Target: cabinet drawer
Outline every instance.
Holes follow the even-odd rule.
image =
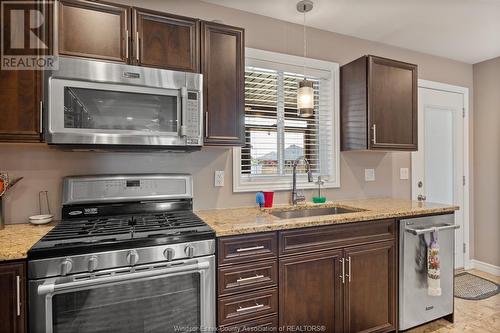
[[[243,333],[254,332],[278,332],[278,316],[271,316],[269,317],[261,318],[256,320],[248,321],[250,322],[241,323],[234,325],[226,326],[220,331],[227,332],[239,332]]]
[[[242,294],[243,295],[225,297],[218,300],[218,323],[220,326],[239,323],[263,316],[270,315],[277,315],[278,305],[278,297],[277,288],[272,288],[266,290]]]
[[[275,232],[263,233],[232,237],[226,237],[218,239],[218,259],[219,265],[234,263],[247,262],[253,260],[276,258],[277,253],[277,236]]]
[[[391,219],[386,220],[382,220],[359,222],[349,224],[325,226],[314,228],[299,229],[295,230],[281,231],[279,235],[280,239],[280,255],[284,255],[316,251],[318,250],[331,249],[360,244],[395,239],[396,235],[395,221]]]
[[[269,287],[277,285],[277,264],[276,260],[261,262],[248,265],[238,265],[219,269],[218,275],[219,295],[225,295]]]

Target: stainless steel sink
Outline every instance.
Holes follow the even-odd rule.
[[[284,219],[288,219],[305,217],[326,215],[330,215],[343,214],[357,212],[362,211],[358,209],[352,209],[340,207],[326,207],[322,208],[295,209],[270,212],[270,214],[279,218]]]

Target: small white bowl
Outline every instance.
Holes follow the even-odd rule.
[[[49,214],[44,214],[46,215],[39,215],[31,216],[29,217],[29,221],[30,223],[38,225],[50,223],[53,219],[53,215]]]

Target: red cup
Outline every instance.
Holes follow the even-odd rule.
[[[273,206],[273,202],[274,192],[268,192],[264,191],[263,193],[264,197],[264,207],[269,208],[271,208]]]

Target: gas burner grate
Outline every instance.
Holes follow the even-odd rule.
[[[74,239],[81,239],[85,242],[95,242],[105,238],[109,240],[109,236],[118,235],[124,235],[136,238],[138,234],[145,237],[156,237],[168,235],[176,235],[184,233],[196,233],[197,227],[204,227],[205,223],[200,219],[191,211],[176,211],[172,212],[149,214],[141,214],[91,218],[83,220],[67,220],[60,223],[43,238],[42,241],[68,241]]]

